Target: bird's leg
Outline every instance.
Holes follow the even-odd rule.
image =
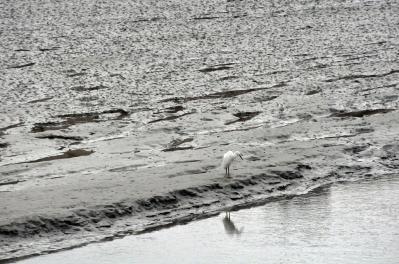
[[[225,177],[227,177],[228,176],[227,171],[227,166],[225,169]]]
[[[229,178],[230,176],[229,167],[227,167],[227,174]]]

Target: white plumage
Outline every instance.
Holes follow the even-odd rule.
[[[239,151],[232,152],[234,151],[229,151],[224,154],[222,164],[223,170],[224,168],[226,173],[225,176],[227,177],[231,176],[230,175],[229,169],[232,162],[238,157],[242,158],[243,160],[242,155]]]

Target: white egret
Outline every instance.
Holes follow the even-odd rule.
[[[229,168],[232,162],[238,157],[242,158],[243,160],[242,155],[239,151],[232,152],[234,151],[229,151],[225,153],[223,157],[222,166],[225,170],[226,173],[225,176],[228,177],[230,176]]]
[[[238,230],[234,223],[231,219],[230,216],[230,212],[227,212],[226,210],[226,214],[223,220],[222,219],[223,223],[226,233],[229,235],[240,235],[243,231],[244,228],[242,227],[239,229]]]

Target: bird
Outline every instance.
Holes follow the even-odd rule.
[[[239,157],[243,160],[242,154],[238,151],[232,152],[234,151],[229,151],[225,153],[223,157],[222,166],[225,170],[226,174],[225,173],[225,177],[230,177],[230,174],[229,169],[232,162],[238,157]]]
[[[226,210],[226,214],[222,221],[226,232],[229,235],[240,235],[243,231],[244,228],[242,227],[239,229],[238,230],[234,223],[230,218],[230,212],[227,212]]]

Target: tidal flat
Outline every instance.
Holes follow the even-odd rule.
[[[237,1],[207,0],[196,3],[187,0],[147,1],[92,1],[88,0],[52,1],[21,0],[0,2],[0,261],[13,260],[149,231],[216,215],[225,210],[251,206],[306,193],[316,188],[336,182],[378,179],[399,174],[399,99],[399,48],[399,3],[395,1],[322,0],[288,1]],[[225,178],[220,165],[224,152],[238,149],[245,159],[232,165],[230,178]]]

